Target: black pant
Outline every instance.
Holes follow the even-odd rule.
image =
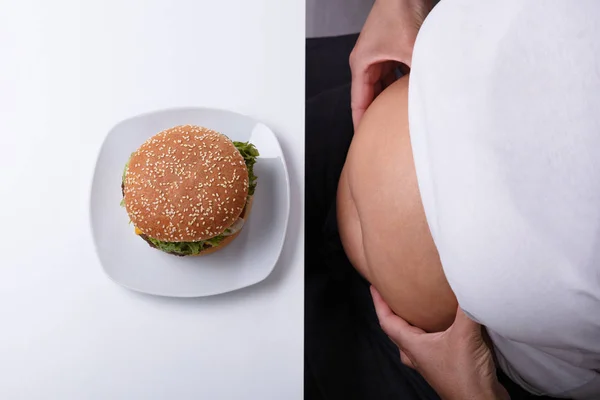
[[[305,315],[305,398],[311,400],[348,399],[383,400],[389,399],[426,400],[440,398],[419,374],[402,364],[396,347],[380,329],[369,292],[369,285],[350,264],[342,248],[337,228],[335,199],[338,181],[353,134],[353,128],[350,107],[350,74],[347,59],[357,37],[353,35],[335,38],[307,40],[306,160]],[[536,399],[500,373],[499,378],[514,399]]]

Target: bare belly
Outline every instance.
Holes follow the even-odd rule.
[[[426,220],[418,188],[412,155],[408,125],[408,77],[404,77],[384,91],[368,109],[353,139],[340,180],[337,197],[339,230],[344,248],[354,267],[379,290],[394,312],[412,324],[428,331],[438,331],[446,329],[454,320],[457,303],[444,275],[436,248],[433,242]]]

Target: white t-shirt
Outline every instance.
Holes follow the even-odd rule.
[[[449,282],[463,309],[489,329],[502,368],[510,377],[535,394],[600,400],[600,0],[442,0],[425,21],[415,45],[409,88],[409,114],[412,145],[419,184],[427,219]]]

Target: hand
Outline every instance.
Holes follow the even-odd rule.
[[[413,49],[417,34],[420,27],[431,8],[431,0],[376,0],[350,57],[350,65],[352,73],[352,91],[351,98],[354,127],[356,128],[365,111],[379,93],[396,80],[396,69],[402,64],[410,68]]]
[[[459,306],[455,322],[449,329],[440,333],[426,333],[422,330],[409,324],[392,312],[375,288],[370,287],[378,319],[383,330],[399,348],[401,360],[406,365],[418,371],[444,400],[465,400],[474,399],[505,400],[510,398],[504,387],[497,380],[495,366],[492,355],[483,338],[481,326],[467,317]]]

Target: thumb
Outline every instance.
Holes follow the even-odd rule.
[[[418,336],[425,333],[424,331],[411,325],[395,314],[393,312],[385,302],[377,290],[371,285],[371,292],[377,316],[382,330],[393,340],[396,345],[402,349],[410,349]]]
[[[481,325],[477,322],[470,318],[463,310],[459,305],[458,307],[455,320],[452,326],[454,331],[460,336],[467,335],[471,336],[474,335],[481,336]]]
[[[357,107],[358,108],[353,109],[352,112],[353,125],[355,130],[357,129],[362,118],[365,112],[365,110]]]

